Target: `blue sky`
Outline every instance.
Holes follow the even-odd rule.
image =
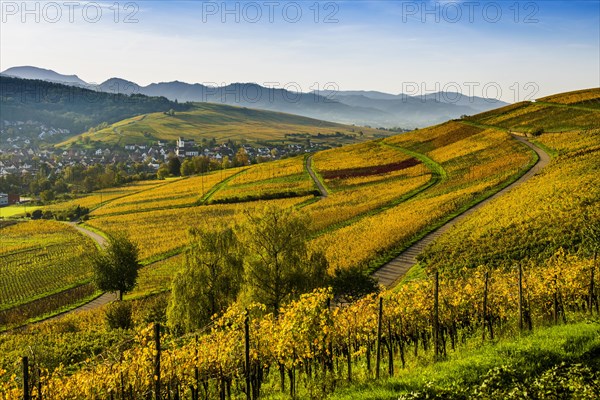
[[[86,81],[99,83],[115,75],[142,84],[174,80],[205,83],[253,82],[307,91],[327,86],[347,90],[376,90],[394,93],[432,92],[443,89],[498,98],[511,102],[568,90],[600,86],[600,1],[355,1],[214,1],[111,1],[68,6],[66,2],[28,2],[24,11],[21,1],[1,0],[0,51],[0,69],[21,65],[35,65],[67,74],[76,74]]]

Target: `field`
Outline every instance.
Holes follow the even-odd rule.
[[[188,229],[193,228],[203,229],[203,227],[218,225],[223,227],[232,225],[244,218],[242,211],[251,211],[257,208],[261,208],[268,204],[273,204],[282,207],[289,207],[301,202],[306,198],[287,199],[248,203],[248,205],[232,204],[189,207],[184,209],[175,208],[118,215],[111,215],[91,219],[88,223],[90,226],[108,234],[119,232],[124,232],[135,242],[139,245],[141,259],[147,262],[151,260],[157,260],[181,251],[188,242]]]
[[[173,115],[162,113],[154,113],[123,120],[97,132],[85,134],[79,137],[70,139],[58,146],[64,146],[86,137],[101,143],[136,144],[159,140],[175,141],[181,136],[200,142],[204,140],[208,141],[214,138],[220,143],[228,140],[258,142],[285,142],[292,143],[301,140],[306,141],[306,138],[296,139],[291,135],[307,136],[315,143],[347,144],[370,139],[385,132],[372,129],[339,124],[288,114],[215,104],[198,103],[191,110],[178,112]],[[351,136],[344,139],[340,134]]]
[[[8,218],[24,216],[26,213],[30,213],[42,207],[38,206],[15,205],[3,207],[0,208],[0,217],[4,218]]]
[[[78,206],[87,208],[93,210],[106,203],[125,196],[142,191],[151,189],[164,183],[160,181],[142,181],[140,182],[135,182],[122,187],[105,189],[93,193],[93,194],[63,202],[59,202],[48,206],[40,207],[44,210],[57,211],[67,210]]]
[[[94,211],[91,215],[98,216],[132,213],[160,209],[176,208],[196,205],[210,190],[214,186],[229,177],[240,172],[240,169],[229,169],[199,176],[180,179],[171,179],[156,185],[148,190],[140,191],[127,196],[121,197]]]
[[[316,190],[314,183],[305,169],[305,158],[301,156],[282,160],[255,165],[229,180],[216,191],[207,201],[214,203],[225,202],[229,203],[270,198],[291,197],[296,197],[309,195]]]
[[[537,101],[579,106],[584,106],[592,108],[597,108],[600,104],[600,88],[596,88],[594,89],[587,89],[544,97]]]
[[[382,254],[390,254],[410,242],[429,226],[434,224],[517,175],[531,162],[530,150],[510,139],[508,134],[500,130],[476,128],[465,124],[451,122],[431,129],[402,135],[389,140],[366,143],[320,153],[315,156],[313,168],[321,175],[333,177],[322,181],[333,190],[327,198],[304,205],[302,196],[285,204],[300,204],[312,218],[315,233],[314,246],[325,248],[332,268],[361,264],[367,269],[381,261]],[[259,164],[245,169],[231,170],[171,182],[108,202],[93,212],[89,225],[107,233],[125,231],[140,244],[142,258],[152,261],[179,252],[186,243],[187,227],[210,225],[220,220],[235,218],[244,208],[254,208],[252,200],[312,195],[315,185],[308,175],[303,156],[274,162]],[[367,229],[373,232],[377,240],[367,239],[360,233]],[[196,205],[201,203],[232,203],[227,205]],[[348,237],[355,244],[350,248],[346,245]]]
[[[358,264],[372,270],[423,234],[428,227],[435,226],[466,207],[489,195],[491,191],[511,180],[531,162],[529,149],[510,139],[507,133],[494,129],[485,130],[454,122],[450,122],[439,126],[397,136],[384,141],[387,145],[396,146],[425,155],[437,164],[439,180],[430,188],[405,202],[358,220],[352,224],[328,232],[314,241],[315,246],[327,249],[328,260],[333,268],[339,267],[346,268]],[[371,232],[367,237],[362,232]],[[352,242],[353,246],[347,246],[348,241]]]
[[[161,340],[161,382],[164,395],[191,397],[195,387],[208,398],[230,395],[243,399],[246,381],[265,398],[445,398],[505,398],[516,394],[540,397],[560,392],[559,398],[597,398],[600,383],[598,349],[599,292],[597,255],[600,226],[600,187],[598,183],[600,144],[598,112],[591,105],[600,95],[593,91],[554,96],[541,102],[515,104],[498,110],[380,140],[315,154],[313,168],[330,191],[328,197],[306,196],[287,199],[285,189],[304,181],[313,190],[303,158],[251,166],[202,188],[201,206],[190,201],[198,198],[198,180],[187,193],[184,179],[110,201],[96,210],[88,225],[109,234],[123,230],[139,244],[144,262],[138,286],[128,299],[138,299],[139,321],[145,321],[144,308],[154,307],[146,296],[165,292],[182,259],[177,254],[186,246],[189,227],[234,226],[244,222],[246,214],[269,204],[300,209],[313,218],[311,247],[325,250],[331,270],[357,267],[371,271],[400,252],[407,245],[516,180],[536,162],[537,156],[508,132],[529,133],[532,141],[554,156],[550,164],[537,175],[467,216],[442,236],[419,257],[420,263],[392,290],[333,307],[331,289],[319,289],[285,305],[277,317],[241,299],[201,332],[181,337],[167,331]],[[151,325],[143,322],[120,338],[97,327],[98,317],[89,316],[88,322],[49,323],[44,329],[62,331],[74,338],[87,338],[90,329],[105,349],[101,356],[86,344],[74,357],[60,347],[51,359],[42,358],[44,398],[87,398],[129,391],[140,397],[155,390],[157,366],[150,355],[157,354]],[[19,365],[4,359],[0,366],[0,389],[17,399]],[[26,348],[36,337],[33,329],[29,338],[10,336],[0,340],[0,349]],[[170,203],[158,192],[179,184],[186,197],[186,203]],[[240,197],[251,193],[266,196],[273,193],[283,198],[257,202]],[[22,243],[16,240],[5,252],[18,252]],[[250,369],[245,369],[245,342],[249,349]],[[67,357],[70,368],[52,370]],[[143,204],[159,202],[166,201],[158,210]],[[25,223],[0,228],[7,233]],[[116,206],[132,197],[138,203]],[[232,204],[208,204],[219,199]]]
[[[30,221],[15,224],[0,229],[2,240],[0,244],[0,310],[8,309],[24,302],[66,289],[90,280],[91,276],[91,268],[82,261],[84,256],[95,251],[95,245],[90,239],[80,234],[69,225],[52,221]]]
[[[579,249],[582,243],[581,230],[585,218],[600,219],[598,200],[600,196],[600,187],[598,183],[600,142],[597,131],[584,133],[580,131],[558,134],[548,134],[540,136],[538,141],[562,154],[554,163],[532,179],[531,184],[517,188],[478,212],[477,217],[468,220],[453,229],[453,235],[443,235],[425,256],[429,264],[452,269],[470,266],[475,258],[480,263],[497,268],[508,268],[514,265],[514,260],[533,254],[550,259],[560,248]],[[448,260],[448,249],[452,249],[452,253],[462,254],[464,258]],[[517,217],[521,223],[514,224]],[[477,243],[477,248],[472,247],[472,243]]]
[[[342,189],[369,183],[376,183],[396,178],[403,178],[417,176],[429,172],[419,160],[397,149],[383,146],[377,141],[362,144],[349,146],[339,149],[335,149],[319,152],[314,158],[314,167],[319,173],[327,186],[333,190]]]
[[[535,133],[543,129],[544,132],[563,132],[573,130],[598,128],[600,123],[600,108],[594,107],[560,106],[559,103],[554,104],[547,102],[534,103],[528,102],[523,102],[512,105],[502,109],[502,112],[492,111],[475,116],[466,118],[467,121],[473,121],[482,124],[490,125],[516,132],[523,133]],[[597,101],[590,103],[597,104]]]

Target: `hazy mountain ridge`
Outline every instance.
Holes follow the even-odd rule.
[[[362,126],[415,128],[434,124],[465,115],[470,115],[500,107],[508,103],[492,99],[470,97],[457,93],[434,93],[422,96],[411,96],[404,94],[393,94],[376,91],[329,91],[298,93],[283,89],[265,87],[252,83],[233,83],[225,86],[213,87],[198,83],[192,84],[179,81],[152,83],[146,86],[140,86],[134,82],[115,77],[100,84],[86,84],[89,89],[117,94],[141,94],[149,96],[161,96],[175,102],[204,102],[226,104],[294,114],[312,118]],[[2,74],[23,75],[34,75],[36,67],[14,67]],[[69,76],[58,74],[53,71],[38,69],[37,76],[46,76],[45,80],[67,79]],[[75,76],[68,84],[81,85],[81,80]]]
[[[78,85],[69,85],[41,80],[34,80],[18,78],[0,74],[0,125],[7,121],[11,123],[19,121],[35,121],[49,127],[69,130],[66,136],[56,137],[55,140],[63,139],[83,132],[102,123],[112,123],[138,115],[156,112],[165,112],[173,109],[179,111],[189,109],[192,105],[175,103],[163,97],[150,97],[142,95],[127,96],[122,94],[113,94],[87,89]]]
[[[3,75],[24,79],[43,80],[51,82],[84,86],[89,84],[75,75],[64,75],[51,70],[30,66],[23,66],[21,67],[14,67],[6,70],[1,73]]]

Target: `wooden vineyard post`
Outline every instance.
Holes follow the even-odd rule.
[[[594,298],[594,287],[595,263],[596,255],[594,255],[594,261],[592,265],[590,277],[589,291],[588,302],[588,309],[591,316],[593,314]]]
[[[405,358],[404,343],[403,326],[403,322],[401,316],[399,320],[400,328],[400,353],[400,357],[403,370],[405,367]]]
[[[559,314],[558,307],[558,292],[557,294],[558,288],[557,281],[557,277],[555,274],[553,281],[554,285],[553,298],[553,319],[554,325],[558,325],[558,312]]]
[[[383,298],[380,296],[379,300],[378,323],[377,332],[377,336],[376,359],[376,379],[379,379],[380,373],[381,351],[381,347],[382,325],[383,303]]]
[[[485,281],[484,282],[483,306],[483,312],[482,337],[482,341],[485,341],[486,337],[486,328],[488,316],[487,313],[487,309],[488,287],[488,278],[489,280],[488,272],[485,272],[484,277]]]
[[[246,314],[244,322],[245,342],[245,375],[246,395],[246,399],[249,400],[251,399],[251,391],[250,368],[250,346],[249,323],[249,319],[248,312],[246,309]]]
[[[394,350],[392,342],[392,336],[391,323],[388,319],[388,337],[386,343],[387,343],[388,353],[388,373],[389,377],[393,377],[394,373]]]
[[[434,302],[433,317],[434,339],[434,357],[436,361],[439,359],[439,298],[439,272],[436,270],[434,277]]]
[[[600,307],[596,293],[594,291],[592,292],[594,301],[596,306],[596,313],[599,314],[600,314]],[[597,265],[597,251],[594,252],[593,263],[593,269],[596,269]]]
[[[160,323],[156,323],[154,327],[154,335],[156,351],[155,360],[155,369],[154,373],[155,387],[155,400],[161,400],[161,380],[160,359],[161,355],[160,338]]]
[[[30,400],[29,383],[29,361],[27,356],[24,356],[22,359],[23,384],[23,400]]]
[[[519,319],[519,331],[522,332],[523,330],[523,296],[522,275],[522,267],[519,263],[518,276],[518,297]]]
[[[41,368],[38,367],[37,370],[37,386],[38,400],[42,400],[42,392],[41,373]]]
[[[195,358],[194,371],[195,385],[195,389],[192,385],[192,400],[199,400],[199,392],[200,388],[199,383],[199,379],[198,358],[198,336],[196,333],[195,338]]]
[[[334,369],[333,345],[332,339],[328,334],[327,340],[328,346],[328,354],[327,356],[328,368],[331,373],[333,373]],[[331,315],[331,298],[327,298],[327,303],[326,303],[328,319],[328,323],[330,327],[330,331],[334,330],[333,329],[333,323]]]

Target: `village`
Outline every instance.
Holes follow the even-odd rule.
[[[35,195],[33,190],[27,191],[29,178],[37,177],[34,179],[58,177],[64,174],[70,168],[84,169],[99,166],[105,167],[118,165],[121,170],[131,174],[143,174],[147,176],[155,176],[161,165],[167,163],[170,158],[177,157],[183,162],[186,158],[199,157],[206,157],[210,164],[211,170],[231,167],[234,159],[240,150],[244,151],[249,165],[326,149],[327,145],[314,143],[309,140],[296,140],[292,143],[238,143],[230,140],[219,144],[214,138],[204,139],[199,143],[194,140],[181,137],[176,141],[159,140],[152,143],[133,143],[122,146],[99,143],[75,143],[67,148],[56,147],[48,144],[49,137],[59,138],[68,133],[63,130],[30,121],[2,121],[0,132],[0,192],[15,191],[14,187],[8,188],[2,185],[3,181],[20,182],[22,187],[20,195],[28,194]]]

